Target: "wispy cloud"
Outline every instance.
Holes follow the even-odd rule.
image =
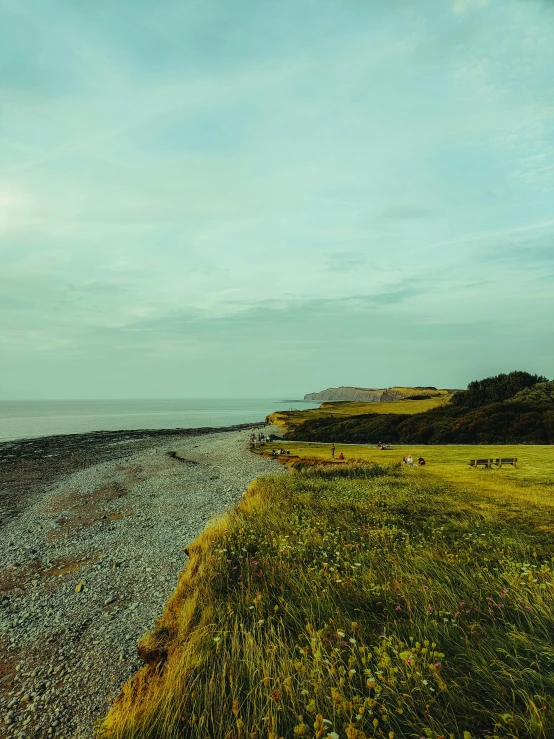
[[[0,49],[2,113],[0,120],[0,333],[3,343],[0,385],[9,397],[20,393],[31,358],[38,357],[35,372],[69,393],[75,378],[108,383],[111,370],[139,357],[144,371],[144,393],[169,362],[176,389],[183,375],[200,387],[224,371],[237,395],[262,392],[267,383],[290,390],[298,375],[297,389],[345,381],[341,373],[360,368],[352,382],[375,384],[398,366],[413,368],[413,381],[425,385],[424,360],[444,369],[445,384],[463,385],[473,327],[492,329],[498,345],[478,344],[484,364],[509,363],[530,333],[544,337],[553,305],[548,291],[554,228],[554,110],[552,106],[554,8],[539,0],[533,3],[469,0],[318,5],[316,24],[312,0],[291,0],[263,6],[254,1],[156,4],[127,0],[107,6],[0,0]],[[541,348],[527,354],[538,362],[554,342],[541,341]]]

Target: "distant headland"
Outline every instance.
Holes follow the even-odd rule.
[[[437,389],[433,386],[421,387],[411,387],[397,386],[386,388],[364,388],[348,386],[342,386],[335,388],[329,388],[318,392],[305,394],[304,400],[309,401],[348,402],[394,402],[407,399],[420,400],[443,395],[451,391]]]

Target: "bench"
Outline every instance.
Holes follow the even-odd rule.
[[[518,458],[510,457],[512,458],[497,458],[494,463],[500,467],[504,464],[510,464],[517,468],[517,466]]]
[[[476,467],[480,466],[484,466],[489,469],[492,467],[493,460],[491,459],[474,459],[470,461],[470,466],[478,468]]]

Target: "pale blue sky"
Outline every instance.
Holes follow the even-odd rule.
[[[272,3],[255,0],[106,1],[0,0],[0,399],[49,398],[295,396],[331,385],[431,384],[454,387],[484,375],[518,368],[554,376],[554,2],[550,0],[282,0]]]

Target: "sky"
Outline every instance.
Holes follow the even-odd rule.
[[[0,0],[0,399],[234,397],[296,397],[331,386],[384,387],[397,384],[463,388],[470,380],[518,368],[554,377],[554,0],[278,0],[128,0],[75,3],[68,0]]]

